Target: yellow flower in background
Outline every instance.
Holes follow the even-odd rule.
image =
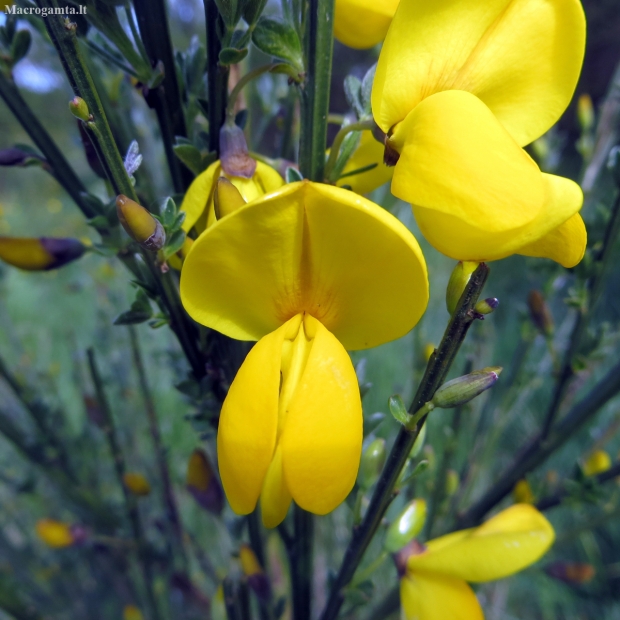
[[[143,615],[138,607],[134,605],[126,605],[123,609],[123,620],[143,620]]]
[[[35,526],[37,534],[42,541],[52,548],[63,548],[68,547],[74,544],[75,540],[71,529],[71,525],[55,520],[46,518],[38,521]]]
[[[527,480],[521,478],[516,484],[513,490],[513,497],[516,503],[535,504],[535,498],[530,485]]]
[[[256,170],[252,178],[248,179],[243,177],[227,175],[223,172],[220,162],[216,161],[194,179],[187,192],[179,209],[187,214],[182,227],[186,233],[195,227],[199,234],[214,223],[217,219],[214,207],[214,193],[217,180],[222,176],[229,180],[237,189],[245,201],[248,202],[282,187],[284,181],[278,172],[269,166],[261,162],[256,162]]]
[[[401,579],[400,588],[403,620],[482,620],[484,616],[474,592],[466,582],[485,582],[503,578],[522,570],[540,559],[553,543],[555,534],[551,525],[540,512],[530,505],[519,504],[506,509],[479,527],[455,532],[430,541],[424,546],[420,545],[420,552],[409,556],[406,562],[406,571]]]
[[[241,515],[253,511],[260,496],[264,524],[272,528],[284,519],[291,501],[316,514],[328,513],[344,500],[355,482],[362,445],[362,419],[359,389],[354,369],[345,349],[364,349],[398,338],[413,328],[425,310],[429,296],[425,262],[415,239],[397,219],[370,201],[341,188],[305,181],[294,183],[242,207],[207,229],[194,243],[181,272],[181,297],[185,308],[196,321],[235,339],[259,341],[247,356],[231,386],[221,412],[218,434],[218,463],[223,486],[233,510]]]
[[[336,39],[345,45],[358,49],[364,49],[372,47],[383,41],[388,31],[390,24],[398,6],[399,0],[387,0],[380,2],[373,0],[336,0],[334,16],[334,35]]]
[[[137,496],[146,496],[150,494],[151,490],[150,484],[143,474],[135,472],[128,472],[123,475],[123,482],[126,488],[133,494]]]
[[[593,476],[604,472],[611,468],[612,464],[611,458],[607,452],[603,450],[597,450],[589,455],[583,464],[582,471],[587,476]]]
[[[550,258],[570,268],[579,262],[585,249],[586,233],[579,211],[583,200],[580,188],[570,180],[544,173],[521,147],[540,137],[558,120],[572,97],[582,64],[585,41],[585,20],[579,0],[440,0],[430,3],[419,0],[406,0],[400,4],[381,51],[372,92],[372,110],[377,123],[389,136],[387,155],[396,163],[391,191],[398,197],[411,203],[421,231],[435,248],[454,259],[477,261],[499,259],[514,253]]]
[[[356,193],[364,195],[383,185],[392,179],[394,169],[385,165],[383,161],[384,146],[374,138],[371,131],[362,131],[359,145],[343,169],[342,174],[346,174],[373,164],[377,164],[375,168],[367,171],[342,178],[337,182],[338,187],[348,186]]]

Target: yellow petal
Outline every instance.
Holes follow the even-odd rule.
[[[585,244],[585,233],[566,235],[564,240],[570,244],[560,248],[554,241],[557,234],[566,230],[561,228],[563,224],[574,217],[581,207],[583,200],[583,195],[579,186],[571,180],[547,174],[542,174],[545,190],[545,204],[536,218],[526,226],[510,231],[491,233],[476,227],[469,221],[413,205],[413,211],[421,231],[430,243],[441,252],[457,260],[486,261],[501,259],[514,253],[532,254],[555,260],[566,266],[572,266],[577,258],[583,255]],[[537,244],[549,234],[553,235],[547,241]],[[568,230],[573,229],[574,221]],[[536,251],[531,251],[532,245]]]
[[[524,226],[535,218],[543,206],[545,191],[542,177],[537,165],[510,136],[480,99],[463,91],[446,91],[431,96],[418,105],[396,129],[392,142],[400,154],[392,184],[392,192],[398,197],[419,206],[457,217],[482,230],[500,233]]]
[[[585,476],[593,476],[604,472],[611,468],[612,464],[611,458],[607,452],[603,450],[598,450],[589,455],[589,456],[585,461],[582,468]]]
[[[195,225],[200,233],[216,221],[213,196],[216,181],[221,176],[227,178],[238,190],[246,202],[253,200],[282,186],[284,182],[279,173],[269,166],[261,162],[257,162],[256,172],[251,179],[227,175],[222,171],[220,162],[216,161],[194,179],[187,192],[179,210],[186,212],[186,217],[183,223],[183,230],[189,232]]]
[[[65,523],[48,518],[37,521],[36,526],[36,530],[39,538],[49,546],[53,548],[62,548],[70,546],[75,542],[73,534],[71,530],[71,526]]]
[[[414,573],[406,576],[400,581],[401,607],[401,620],[484,620],[483,614],[474,592],[463,580],[440,576]]]
[[[362,173],[344,177],[336,183],[340,187],[347,185],[356,193],[364,195],[388,182],[393,176],[394,168],[386,166],[383,162],[384,146],[375,139],[370,131],[363,131],[361,137],[359,145],[343,170],[343,175],[373,164],[377,164],[375,168]]]
[[[216,223],[196,240],[185,261],[181,276],[181,295],[185,308],[195,320],[234,338],[247,340],[257,339],[274,330],[295,315],[305,312],[318,319],[348,349],[359,349],[378,345],[404,335],[415,325],[425,310],[428,299],[428,287],[426,267],[420,248],[411,234],[399,221],[377,205],[347,190],[327,185],[305,181],[287,185],[276,192],[248,204]]]
[[[334,25],[334,35],[337,40],[350,47],[358,49],[364,49],[372,47],[381,42],[385,37],[400,0],[387,0],[383,2],[377,2],[373,0],[336,0],[335,4]]]
[[[273,528],[280,524],[285,518],[292,500],[292,497],[284,478],[282,460],[282,451],[279,446],[269,467],[265,478],[261,494],[261,511],[263,523],[266,528]]]
[[[250,351],[232,383],[222,408],[217,435],[218,462],[222,483],[231,507],[237,514],[247,514],[253,510],[260,495],[266,473],[272,461],[275,448],[278,420],[278,402],[280,382],[280,364],[282,352],[282,345],[290,325],[286,325],[262,338]]]
[[[465,90],[481,98],[520,146],[528,144],[550,128],[566,108],[572,96],[582,64],[585,42],[585,18],[579,0],[439,0],[430,2],[411,0],[400,4],[382,48],[372,94],[373,113],[378,124],[386,132],[405,117],[424,98],[445,90]]]
[[[362,411],[358,383],[351,360],[342,345],[319,321],[307,315],[304,319],[304,327],[307,337],[312,339],[311,347],[304,370],[289,404],[280,443],[282,450],[283,468],[287,486],[297,504],[306,510],[318,514],[330,512],[344,500],[354,485],[359,465],[363,435],[362,430]]]
[[[585,252],[587,241],[587,232],[583,220],[579,214],[575,214],[565,222],[536,241],[520,248],[517,253],[529,256],[550,258],[567,268],[573,267],[581,261]]]
[[[527,504],[516,504],[501,512],[479,527],[453,533],[428,542],[426,552],[410,557],[407,562],[407,569],[415,574],[421,573],[446,576],[473,582],[483,582],[505,577],[521,570],[537,561],[549,548],[554,541],[555,535],[553,528],[543,515],[532,506]]]

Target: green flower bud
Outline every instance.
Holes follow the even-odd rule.
[[[425,523],[427,510],[426,502],[422,499],[417,499],[410,502],[388,528],[385,540],[384,547],[389,553],[395,553],[404,547],[420,533]]]
[[[446,291],[446,305],[448,312],[452,315],[456,309],[459,300],[473,273],[480,263],[469,261],[460,261],[453,270]]]
[[[82,256],[86,248],[79,240],[70,238],[22,238],[0,237],[0,259],[13,266],[28,271],[44,271],[58,268]]]
[[[149,211],[134,201],[121,194],[116,199],[117,214],[121,224],[129,236],[146,249],[155,252],[162,248],[166,242],[166,237],[164,229],[160,222],[151,215]]]
[[[75,96],[69,103],[69,108],[72,114],[77,118],[85,122],[92,121],[92,116],[86,103],[82,98]]]
[[[474,398],[494,385],[502,371],[502,367],[488,367],[457,378],[447,382],[440,387],[436,392],[431,402],[435,407],[448,408],[456,407],[470,401]]]
[[[363,453],[360,466],[359,477],[360,486],[364,489],[369,489],[376,481],[380,474],[385,462],[386,454],[385,439],[379,438],[371,442]]]

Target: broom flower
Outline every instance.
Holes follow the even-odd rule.
[[[586,231],[579,213],[583,199],[581,189],[571,180],[543,173],[522,148],[542,135],[559,119],[573,95],[582,64],[585,41],[585,20],[580,0],[495,0],[481,3],[474,0],[442,0],[430,4],[419,0],[406,0],[399,5],[380,54],[372,94],[373,115],[380,128],[388,135],[386,160],[396,165],[391,190],[396,196],[411,203],[420,230],[436,249],[457,260],[481,261],[499,259],[515,253],[550,258],[569,268],[580,262],[585,249]]]
[[[305,181],[290,184],[273,193],[245,205],[213,224],[195,241],[185,261],[181,276],[181,297],[186,310],[198,322],[239,340],[258,340],[237,373],[222,408],[218,432],[218,461],[223,487],[235,513],[250,514],[260,498],[264,525],[271,528],[283,521],[292,500],[314,514],[326,514],[343,501],[355,483],[362,445],[362,415],[358,381],[346,349],[360,349],[375,346],[402,336],[416,324],[426,308],[428,293],[426,266],[417,242],[401,223],[377,205],[349,191],[331,186]]]
[[[388,0],[384,2],[378,2],[371,0],[336,0],[334,12],[334,35],[337,40],[351,48],[360,49],[371,48],[384,40],[395,12],[398,6],[399,0]]]
[[[552,526],[538,510],[527,504],[517,504],[501,512],[479,527],[455,532],[430,541],[424,545],[417,542],[396,556],[397,567],[401,573],[400,589],[403,620],[483,620],[483,612],[473,591],[467,582],[485,582],[503,578],[522,570],[542,557],[553,543],[555,536]],[[409,557],[402,558],[403,553]]]

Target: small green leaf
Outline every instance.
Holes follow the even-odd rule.
[[[173,224],[170,228],[170,233],[173,234],[181,228],[184,221],[186,217],[186,213],[185,211],[181,211],[177,216]]]
[[[394,395],[389,398],[388,403],[389,408],[391,413],[396,420],[401,424],[406,425],[410,417],[400,395]]]
[[[30,32],[27,30],[19,30],[13,39],[11,47],[11,56],[14,64],[22,59],[27,55],[30,48],[32,38]]]
[[[102,215],[97,216],[87,221],[87,224],[98,230],[104,230],[109,228],[109,222],[106,216]]]
[[[267,0],[242,0],[242,17],[249,26],[253,26],[257,22],[264,10]]]
[[[215,0],[215,2],[226,26],[231,30],[233,29],[239,20],[240,16],[240,9],[238,0]]]
[[[166,259],[168,258],[180,250],[184,243],[186,238],[186,233],[182,230],[178,230],[173,234],[172,234],[167,244],[163,249],[164,255]]]
[[[291,167],[287,167],[285,173],[286,184],[304,180],[302,174],[295,168]]]
[[[143,323],[151,318],[151,314],[147,312],[137,312],[130,310],[120,314],[113,322],[114,325],[126,325]]]
[[[196,175],[203,171],[202,167],[202,156],[199,150],[194,146],[190,144],[178,144],[173,147],[175,155],[190,171]]]
[[[361,87],[359,93],[359,97],[364,117],[365,116],[372,116],[371,101],[371,95],[377,64],[375,63],[366,73],[361,83]]]
[[[240,62],[247,56],[248,50],[247,48],[242,49],[238,49],[230,47],[226,47],[221,50],[219,54],[219,60],[220,64],[227,66],[228,65],[236,64]]]
[[[174,222],[177,216],[178,211],[175,203],[172,198],[168,197],[165,202],[161,210],[162,220],[163,225],[167,228],[171,226]]]
[[[304,73],[304,64],[301,44],[296,30],[289,24],[272,19],[263,17],[258,22],[252,36],[252,41],[260,50],[269,55],[287,62],[291,64],[299,74]]]
[[[362,116],[364,112],[364,107],[361,101],[361,92],[362,82],[356,77],[352,75],[347,75],[344,81],[344,90],[347,101],[356,114],[358,118]]]

